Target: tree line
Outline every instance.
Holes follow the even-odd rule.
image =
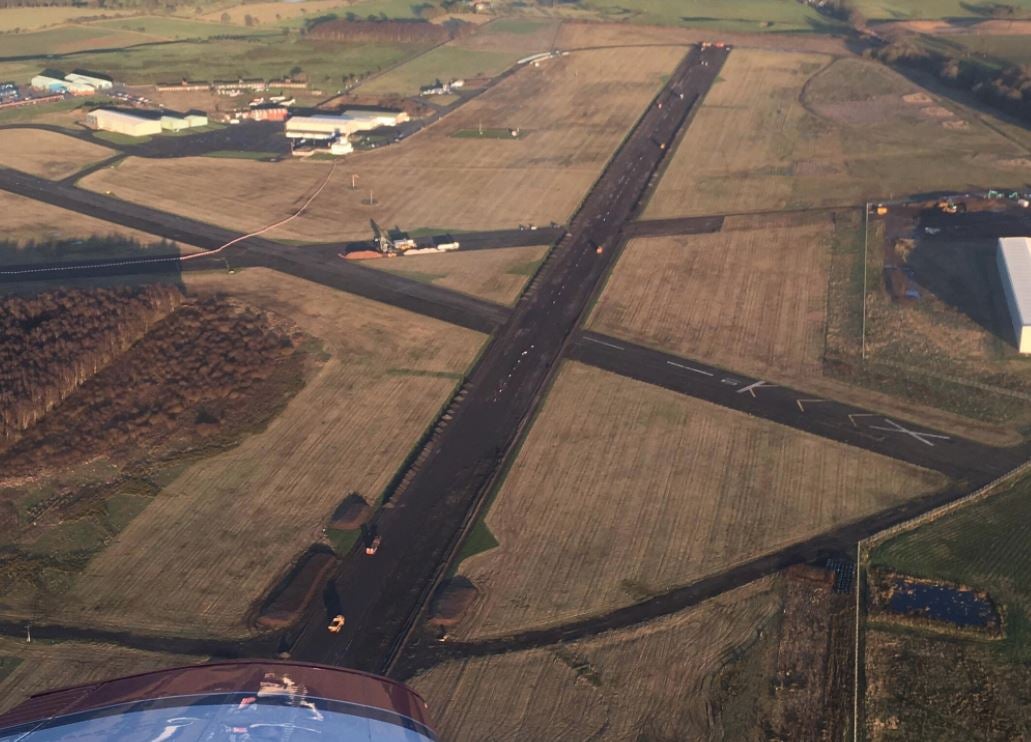
[[[31,426],[76,389],[145,335],[150,328],[174,310],[182,300],[182,293],[173,286],[156,284],[143,287],[100,288],[93,290],[58,289],[31,296],[12,295],[0,298],[0,442]]]
[[[193,446],[238,425],[233,422],[274,406],[276,392],[265,389],[267,379],[292,358],[300,364],[292,331],[272,324],[263,312],[218,295],[186,299],[178,290],[165,286],[149,286],[143,289],[101,290],[97,292],[65,291],[10,304],[18,313],[22,344],[3,343],[13,351],[9,355],[32,350],[40,337],[80,337],[76,327],[85,316],[85,327],[95,326],[96,309],[101,303],[119,317],[123,342],[133,336],[138,340],[82,383],[37,422],[0,445],[0,466],[8,476],[63,467],[100,455],[125,463],[151,455],[155,447]],[[45,386],[80,378],[71,368],[83,365],[80,359],[99,357],[99,349],[86,349],[86,342],[68,342],[80,352],[51,353],[45,378],[29,373],[12,375],[22,391],[21,402]],[[52,328],[38,334],[25,327],[35,316]],[[150,314],[149,330],[139,334],[139,314]],[[161,317],[147,306],[175,307]],[[23,421],[42,409],[42,404],[26,408]],[[111,301],[110,293],[120,294],[123,302]],[[86,362],[86,372],[93,371],[92,363]]]

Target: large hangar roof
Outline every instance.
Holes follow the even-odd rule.
[[[429,726],[424,702],[414,691],[392,680],[347,669],[303,663],[260,660],[223,662],[158,671],[39,694],[0,716],[0,742],[48,742],[59,739],[104,740],[210,740],[273,739],[300,742],[331,740],[375,740],[385,742],[435,742],[437,738]]]
[[[1025,237],[1005,237],[999,239],[999,249],[1010,283],[1021,326],[1031,326],[1031,238]]]

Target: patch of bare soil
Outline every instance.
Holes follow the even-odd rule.
[[[1009,661],[985,641],[929,636],[920,633],[871,629],[866,632],[864,674],[866,680],[862,735],[873,742],[892,740],[937,740],[943,742],[966,742],[970,740],[1018,740],[1027,738],[1027,721],[1031,716],[1031,674],[1026,663]]]
[[[832,680],[844,676],[835,670],[832,654],[836,605],[833,592],[834,574],[830,571],[798,565],[786,571],[783,617],[772,688],[772,701],[768,717],[763,725],[764,737],[770,740],[825,740],[840,739],[844,729],[840,712],[835,714],[836,696],[830,692],[836,689],[841,695],[842,687],[832,689]]]
[[[443,627],[453,626],[460,622],[462,618],[478,597],[479,592],[473,583],[466,577],[458,575],[443,583],[434,597],[431,607],[430,624]]]
[[[277,587],[271,591],[270,595],[261,609],[256,622],[259,627],[266,629],[279,629],[286,628],[296,623],[301,617],[305,609],[312,600],[337,562],[332,552],[322,547],[316,546],[306,551]]]
[[[371,518],[372,510],[366,500],[359,493],[351,492],[340,504],[333,513],[330,523],[330,527],[343,530],[354,530],[359,528]]]

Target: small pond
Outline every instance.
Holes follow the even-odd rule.
[[[965,627],[989,629],[1000,626],[1000,617],[994,603],[987,597],[972,590],[948,585],[919,582],[896,576],[890,580],[891,596],[886,608],[893,612],[910,616],[917,616]]]

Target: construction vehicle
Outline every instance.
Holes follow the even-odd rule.
[[[996,199],[1003,198],[1005,194],[1002,193],[993,189],[989,189],[986,194],[986,199]]]
[[[373,524],[371,525],[363,525],[361,530],[362,534],[362,538],[365,545],[364,550],[366,555],[371,556],[376,554],[382,541],[382,538],[376,526]]]
[[[702,49],[706,49],[711,47],[713,43],[706,41],[704,41],[700,43],[700,48]]]
[[[346,620],[344,616],[338,613],[331,621],[327,628],[330,633],[340,633],[345,624]]]
[[[959,212],[966,212],[966,204],[962,202],[958,203],[950,198],[942,199],[937,202],[936,206],[942,213],[951,214],[955,214]]]
[[[877,204],[870,207],[869,211],[873,214],[879,216],[885,216],[888,212],[888,207],[883,204]]]
[[[724,49],[727,47],[726,43],[721,41],[718,41],[713,44],[714,48],[720,49]]]

